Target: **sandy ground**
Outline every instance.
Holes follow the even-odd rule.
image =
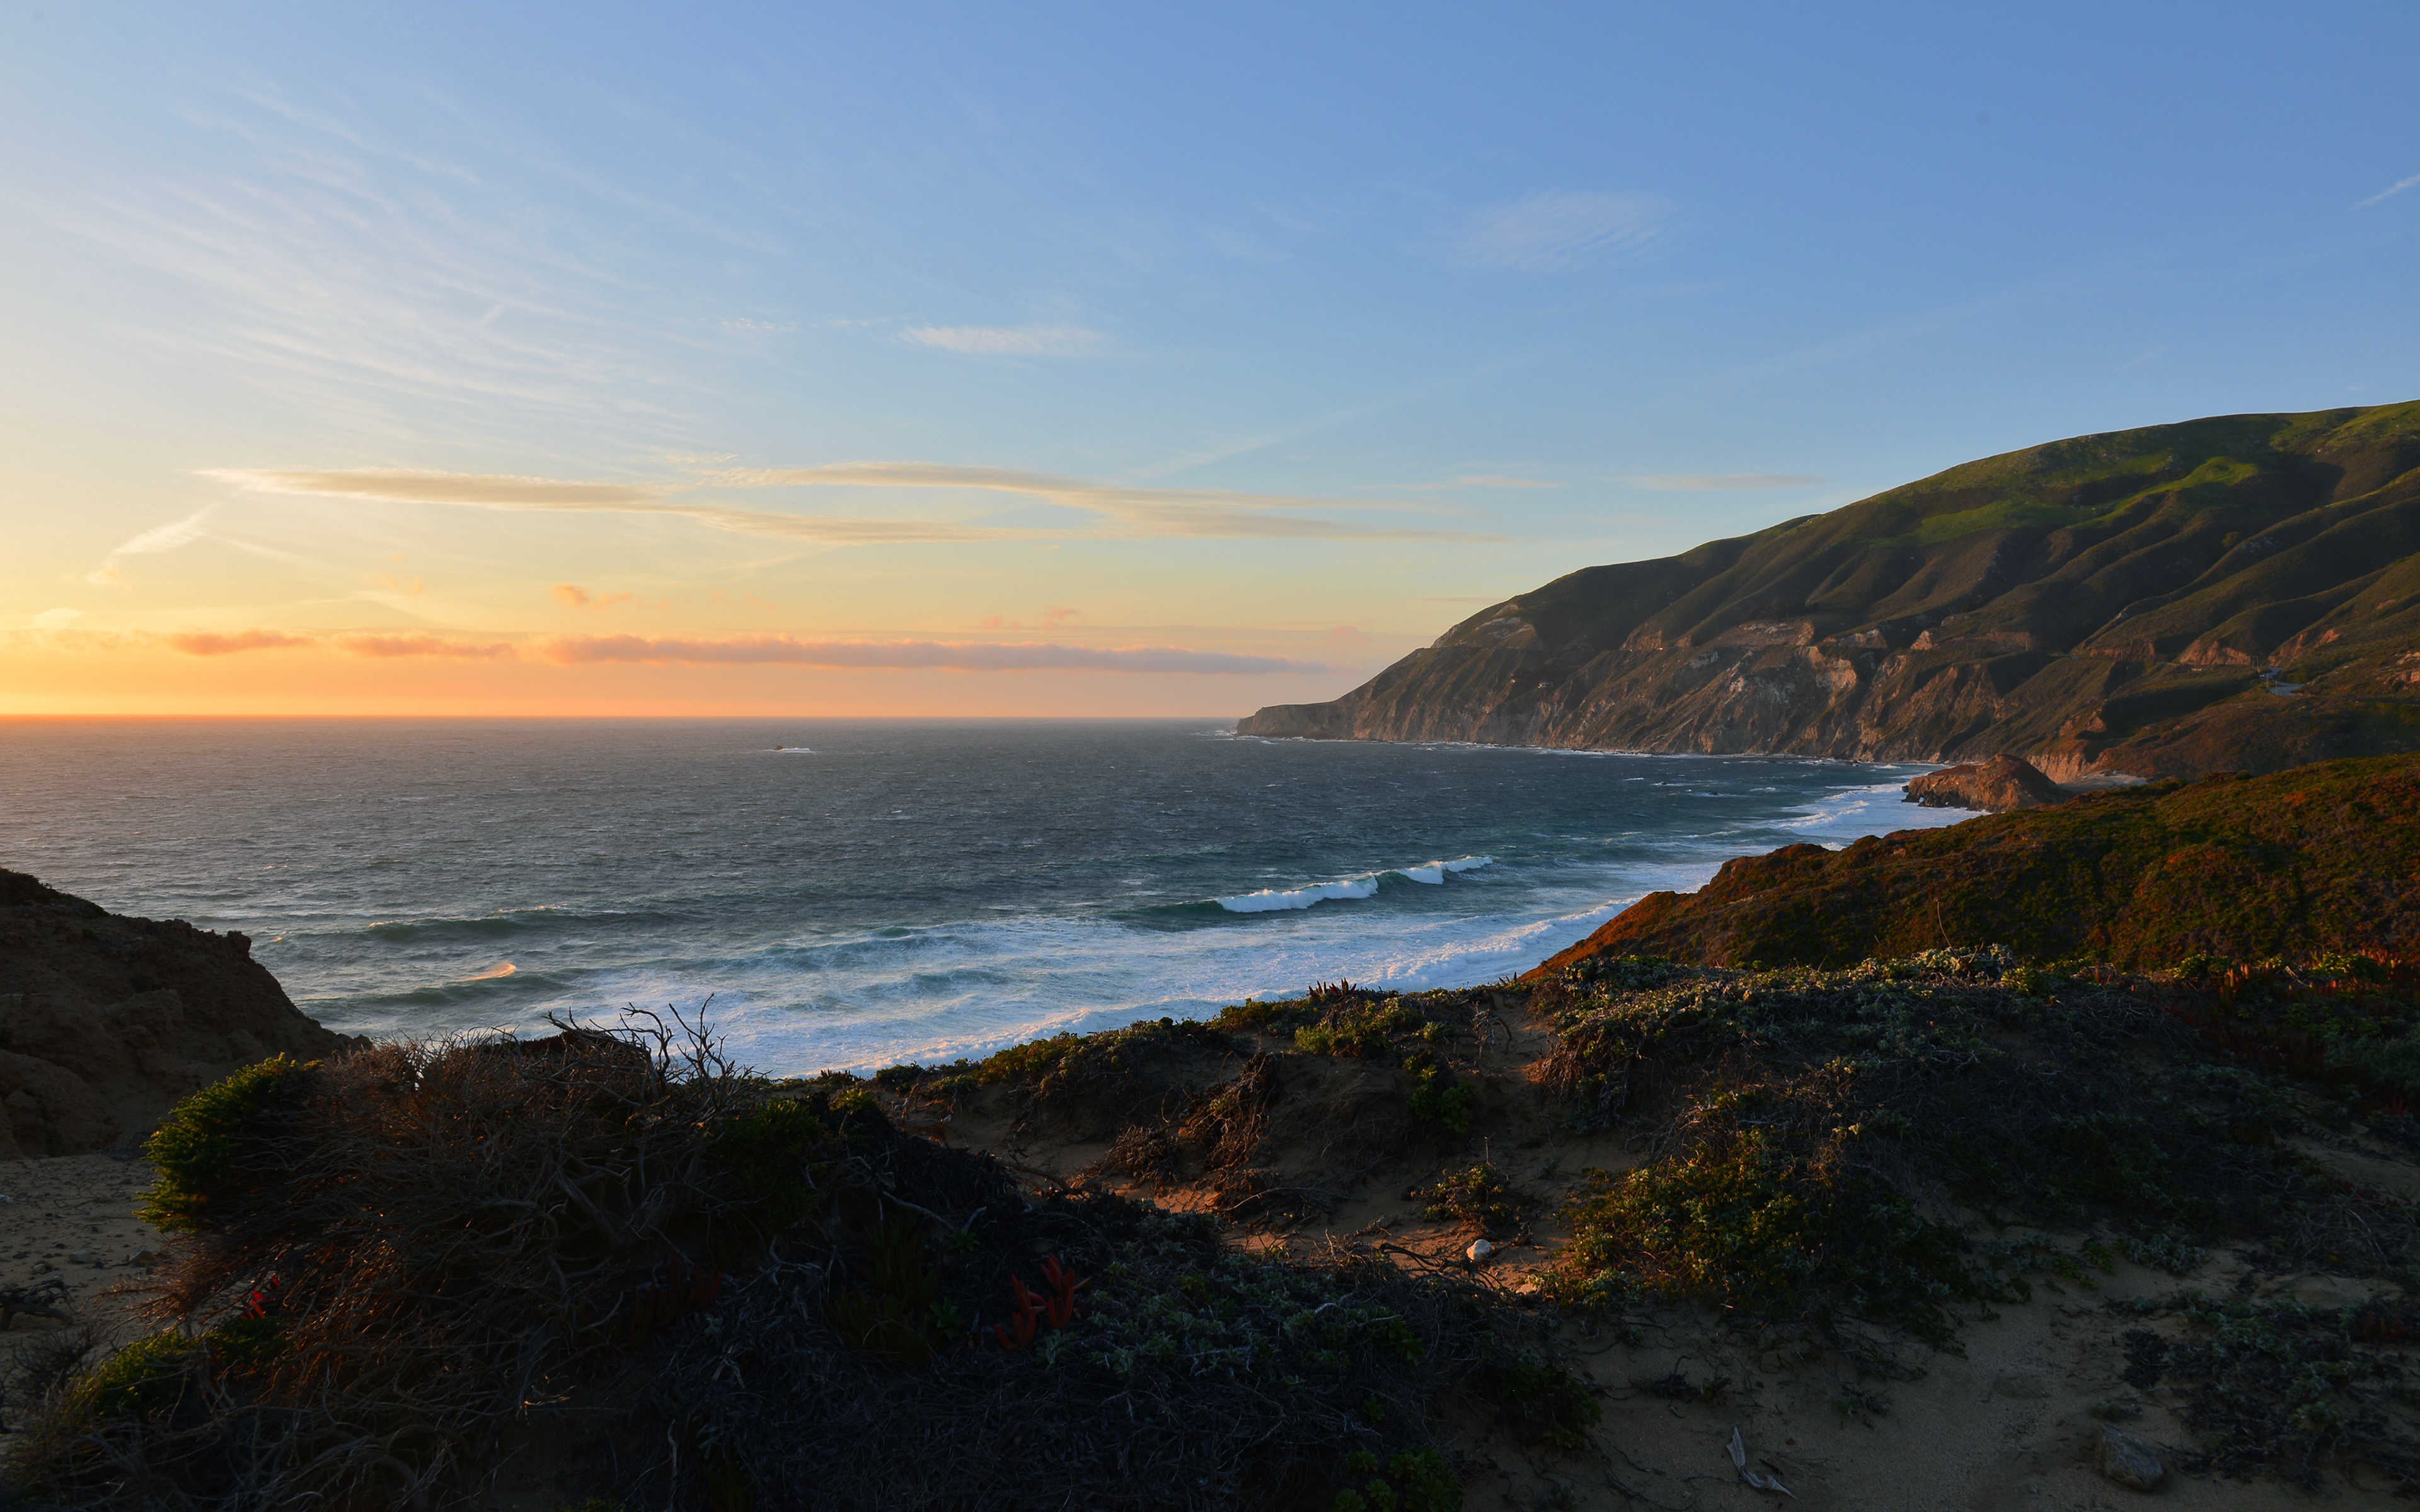
[[[20,1402],[19,1375],[23,1361],[37,1347],[78,1328],[91,1326],[106,1344],[121,1341],[144,1329],[132,1314],[147,1275],[136,1258],[159,1246],[161,1237],[132,1215],[137,1196],[151,1184],[151,1172],[143,1161],[108,1152],[75,1156],[0,1162],[0,1289],[41,1287],[54,1280],[64,1284],[64,1300],[51,1303],[70,1315],[69,1321],[20,1315],[0,1336],[0,1422],[6,1422]]]

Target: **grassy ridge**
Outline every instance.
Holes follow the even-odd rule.
[[[1655,561],[1589,567],[1488,608],[1332,703],[1264,709],[1239,727],[1249,733],[1703,751],[1782,750],[1845,758],[2042,754],[2061,765],[2180,777],[2420,748],[2420,402],[2362,409],[2222,417],[2071,439],[1965,464],[1835,510]],[[2302,692],[2276,698],[2257,674],[2280,666]]]
[[[2002,945],[2031,961],[2086,958],[2129,967],[2175,964],[2199,954],[2234,960],[2306,959],[2354,950],[2401,958],[2420,950],[2420,758],[2402,756],[2325,763],[2257,779],[2219,777],[2103,794],[2055,808],[1980,818],[1950,828],[1869,838],[1838,853],[1807,843],[1730,862],[1696,894],[1652,893],[1530,974],[1543,979],[1595,955],[1647,954],[1709,964],[1839,964],[1950,946]]]

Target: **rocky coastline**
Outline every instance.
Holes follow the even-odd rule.
[[[147,1034],[65,1100],[66,1135],[22,1122],[2,1161],[0,1364],[0,1489],[45,1504],[142,1507],[192,1497],[524,1508],[1039,1505],[1077,1486],[1104,1507],[1629,1506],[1683,1484],[1745,1502],[1915,1509],[2007,1499],[2086,1507],[2153,1491],[2257,1512],[2420,1492],[2420,1411],[2401,1389],[2420,1313],[2407,1284],[2420,1229],[2420,756],[2123,788],[1827,851],[1806,845],[1732,862],[1698,895],[1649,897],[1522,980],[1433,994],[1325,983],[1300,997],[1017,1046],[980,1062],[769,1082],[720,1061],[709,1039],[630,1026],[492,1049],[347,1041],[295,1011],[238,938],[113,915],[4,872],[9,1008],[39,1002],[50,1072],[72,1072],[60,1025]],[[365,1438],[372,1408],[443,1424],[442,1436]],[[491,1384],[509,1365],[522,1407],[500,1410]]]

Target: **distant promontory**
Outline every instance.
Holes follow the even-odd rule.
[[[2420,750],[2420,402],[2300,414],[2238,415],[2076,438],[1969,463],[1833,511],[1654,561],[1587,568],[1484,609],[1332,702],[1265,707],[1237,725],[1258,736],[1415,740],[1697,753],[1785,752],[1840,759],[1951,761],[2016,753],[2061,782],[2281,769],[2317,760]]]

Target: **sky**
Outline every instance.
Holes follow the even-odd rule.
[[[1695,6],[154,5],[0,4],[0,715],[1204,716],[1336,696],[1480,609],[1587,564],[1656,557],[1844,503],[1960,462],[2061,437],[2229,412],[2313,409],[2420,398],[2420,7],[2372,5]]]

